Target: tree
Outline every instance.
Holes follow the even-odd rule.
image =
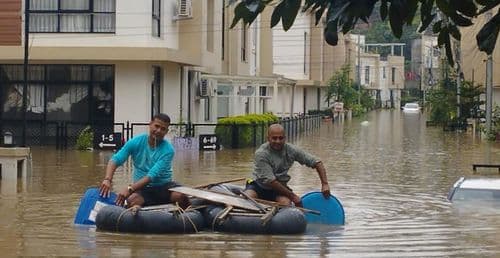
[[[454,122],[464,123],[467,118],[477,118],[481,116],[480,111],[480,106],[484,104],[484,101],[480,100],[479,96],[484,93],[482,86],[478,85],[474,86],[471,81],[463,81],[460,88],[461,96],[460,111],[461,117],[457,117],[457,103],[456,99],[457,89],[456,91],[457,84],[455,80],[451,80],[448,78],[440,81],[441,87],[437,87],[433,89],[429,90],[427,97],[430,108],[430,120],[436,123],[445,125]]]
[[[340,70],[335,72],[335,74],[329,79],[328,86],[326,94],[326,100],[329,101],[333,100],[336,101],[343,102],[345,108],[350,109],[357,102],[358,96],[358,92],[353,87],[353,81],[349,77],[350,67],[347,65],[343,65]]]
[[[458,40],[462,39],[459,28],[473,25],[472,19],[477,16],[493,9],[500,5],[500,0],[304,0],[302,11],[310,13],[315,16],[315,25],[319,23],[324,15],[326,25],[324,31],[325,41],[331,45],[337,45],[339,31],[345,34],[352,30],[359,20],[368,22],[376,4],[380,1],[380,18],[384,21],[388,19],[393,34],[398,38],[402,36],[404,24],[411,25],[419,10],[421,21],[419,31],[422,32],[432,24],[433,33],[438,33],[438,46],[445,46],[447,58],[450,64],[454,64],[450,36]],[[236,5],[234,18],[231,27],[235,26],[241,19],[245,25],[251,24],[264,9],[269,6],[275,6],[271,18],[271,27],[275,26],[281,21],[284,31],[289,30],[293,24],[302,5],[302,0],[229,0],[228,5]],[[476,36],[477,45],[480,50],[489,54],[493,52],[500,29],[500,7],[497,12],[482,28]]]

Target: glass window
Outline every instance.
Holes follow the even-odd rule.
[[[91,31],[91,18],[90,14],[61,14],[60,17],[60,31],[63,32],[87,32]]]
[[[161,75],[162,71],[161,67],[157,66],[153,66],[153,71],[152,92],[151,90],[152,94],[151,98],[152,100],[152,105],[151,110],[152,108],[151,118],[155,115],[160,113],[161,99]]]
[[[392,67],[391,72],[391,80],[392,84],[395,84],[396,68],[394,67]]]
[[[60,9],[63,10],[89,10],[89,1],[91,0],[60,0]]]
[[[38,0],[40,1],[30,0],[30,32],[115,32],[115,19],[116,5],[115,0]]]
[[[30,0],[30,10],[33,11],[37,10],[41,10],[45,11],[52,10],[54,11],[58,9],[58,0]]]
[[[152,35],[156,37],[160,37],[161,15],[161,10],[160,12],[161,4],[161,0],[153,0],[152,5]]]
[[[210,98],[205,98],[204,101],[204,121],[210,121],[210,108],[211,110],[210,103]]]
[[[63,121],[84,122],[88,122],[88,116],[89,112],[88,105],[88,89],[87,85],[77,84],[49,84],[47,87],[47,121]]]
[[[241,60],[242,62],[246,62],[247,60],[247,29],[246,25],[242,23],[241,28]]]
[[[102,83],[94,84],[93,89],[92,87],[93,93],[93,111],[92,115],[94,121],[113,121],[113,111],[114,113],[113,104],[113,84],[110,82],[106,82]]]
[[[370,82],[370,66],[365,66],[365,84],[369,84]]]
[[[95,81],[101,82],[106,81],[111,81],[114,77],[114,70],[112,66],[106,65],[96,65],[98,66],[93,66],[93,78],[91,78]]]

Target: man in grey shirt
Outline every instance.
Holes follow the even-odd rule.
[[[250,197],[263,199],[278,202],[283,205],[290,205],[292,201],[296,206],[301,207],[301,198],[294,193],[287,185],[290,178],[288,171],[295,161],[296,161],[311,168],[315,168],[321,181],[321,191],[327,199],[330,195],[330,190],[326,175],[326,171],[323,164],[319,159],[295,146],[285,142],[285,135],[284,128],[278,124],[272,124],[268,130],[268,142],[261,145],[255,153],[253,179],[247,182],[245,191]]]

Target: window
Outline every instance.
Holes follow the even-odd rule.
[[[152,35],[156,37],[160,37],[161,36],[161,32],[160,28],[161,24],[161,0],[153,0],[152,3]]]
[[[109,65],[75,65],[30,65],[28,71],[27,105],[26,112],[27,118],[33,120],[58,121],[69,121],[85,123],[103,121],[113,121],[114,67]],[[23,83],[23,65],[0,65],[0,96],[5,96],[1,101],[1,119],[21,119],[23,111],[22,107]]]
[[[29,32],[78,32],[101,33],[110,33],[115,32],[115,13],[116,11],[115,0],[30,0],[30,17]]]
[[[386,79],[386,67],[384,67],[386,66],[382,67],[382,78],[385,79]]]
[[[161,87],[161,75],[162,71],[161,67],[157,66],[153,66],[153,71],[152,92],[152,96],[151,94],[152,101],[151,118],[155,115],[160,113],[160,107],[161,93],[160,95]]]
[[[205,98],[204,101],[204,120],[206,121],[210,121],[210,113],[211,109],[210,104],[210,98]]]
[[[369,84],[370,82],[370,66],[365,66],[365,84]]]
[[[241,28],[241,60],[242,62],[246,62],[247,60],[247,30],[246,25],[242,23]]]
[[[395,84],[395,82],[396,68],[394,67],[392,67],[391,72],[391,80],[392,84]]]
[[[212,52],[214,51],[214,32],[215,28],[214,15],[214,0],[207,0],[207,14],[206,33],[207,33],[206,46],[207,51]]]

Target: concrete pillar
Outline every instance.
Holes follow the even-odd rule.
[[[1,192],[2,194],[15,193],[17,188],[17,179],[20,178],[26,180],[28,172],[31,170],[32,164],[31,153],[30,148],[8,147],[0,147],[0,164]]]

